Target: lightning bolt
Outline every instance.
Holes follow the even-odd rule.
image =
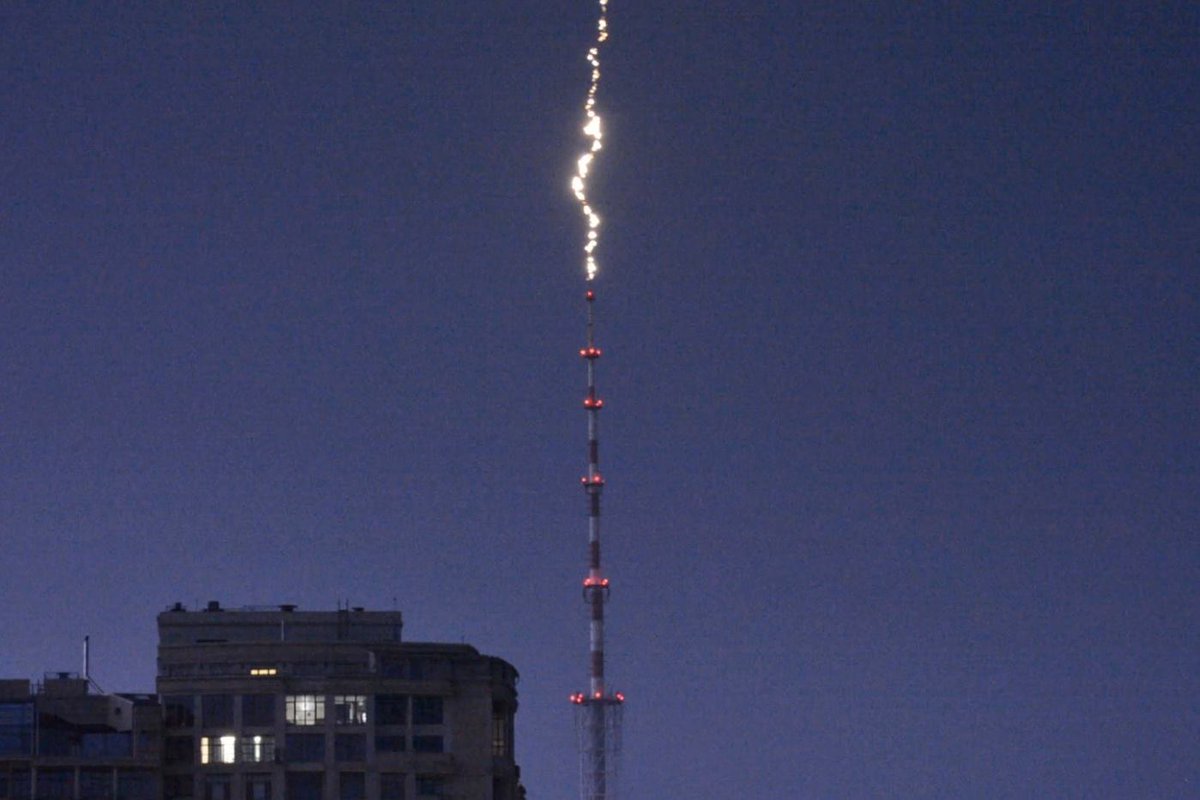
[[[600,66],[600,51],[608,36],[607,8],[609,0],[598,0],[599,12],[595,44],[588,50],[587,60],[591,68],[590,83],[584,106],[585,122],[582,131],[588,139],[588,146],[576,162],[576,172],[571,182],[571,187],[587,224],[586,243],[584,247],[586,276],[589,281],[594,279],[598,271],[595,253],[599,243],[600,218],[591,204],[587,192],[587,179],[595,156],[602,148],[602,123],[600,115],[596,111],[596,99],[601,75]]]

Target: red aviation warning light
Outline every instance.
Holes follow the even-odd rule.
[[[600,398],[588,395],[590,396],[584,398],[583,403],[584,407],[588,409],[601,410],[604,405],[604,401]]]
[[[585,347],[580,350],[580,356],[590,360],[599,358],[602,354],[601,349],[590,344],[589,346]]]
[[[581,477],[581,483],[585,488],[595,486],[599,487],[604,485],[604,480],[600,474],[596,472],[596,474]]]

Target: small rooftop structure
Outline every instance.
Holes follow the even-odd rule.
[[[297,642],[400,642],[403,619],[400,611],[371,611],[358,607],[328,611],[299,611],[296,605],[252,606],[226,610],[216,601],[211,601],[202,610],[190,611],[181,603],[176,603],[158,616],[160,646],[232,643]]]

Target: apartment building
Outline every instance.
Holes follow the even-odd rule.
[[[48,673],[42,681],[0,680],[0,800],[156,800],[160,796],[161,730],[161,709],[153,694],[106,694],[94,690],[94,684],[72,672]]]
[[[159,643],[157,687],[163,710],[162,795],[165,800],[404,800],[410,798],[459,798],[463,800],[516,800],[523,796],[513,752],[517,672],[510,664],[465,645],[404,642],[401,612],[350,608],[333,611],[301,611],[292,606],[225,609],[215,602],[193,611],[178,604],[158,616]]]

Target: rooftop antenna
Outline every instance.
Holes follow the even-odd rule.
[[[82,669],[81,678],[85,681],[88,686],[94,687],[97,692],[103,693],[103,689],[96,681],[91,678],[90,671],[90,635],[85,635],[83,639],[82,656]]]

